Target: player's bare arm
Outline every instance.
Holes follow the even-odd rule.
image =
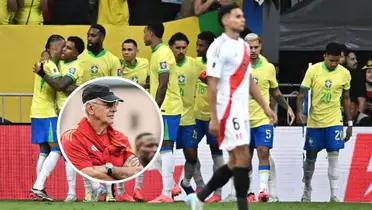
[[[164,72],[159,74],[159,85],[156,94],[155,100],[160,108],[165,98],[166,93],[168,85],[169,79],[169,72]]]
[[[208,98],[211,116],[211,119],[209,125],[209,132],[215,136],[218,136],[219,132],[219,122],[217,116],[216,106],[217,100],[217,84],[219,80],[218,78],[209,76],[208,79]]]
[[[350,91],[348,90],[344,90],[342,95],[343,101],[343,105],[344,111],[348,124],[348,126],[346,132],[345,141],[348,141],[352,135],[352,119],[350,109],[350,103],[351,105],[350,96]]]
[[[107,170],[105,166],[104,165],[102,166],[96,166],[86,167],[80,171],[87,175],[94,178],[104,180],[111,181],[115,180],[115,179],[107,174]]]
[[[296,103],[297,109],[296,116],[297,114],[296,121],[297,123],[302,125],[305,124],[305,117],[303,113],[303,104],[305,95],[308,89],[304,87],[300,87],[300,89],[296,99]]]
[[[74,82],[72,78],[68,76],[65,76],[54,78],[46,74],[43,67],[44,65],[41,63],[40,65],[36,64],[35,64],[33,72],[37,74],[41,77],[52,87],[56,90],[59,91],[65,91],[68,86],[73,84]]]
[[[264,112],[269,118],[271,123],[275,124],[277,122],[277,118],[276,114],[272,111],[261,94],[257,86],[252,77],[252,75],[250,75],[250,86],[249,88],[250,94],[255,101],[261,106],[264,111]]]
[[[275,100],[278,104],[280,106],[287,111],[288,115],[290,116],[290,120],[289,125],[292,125],[295,119],[295,115],[292,109],[287,102],[281,92],[278,87],[276,88],[274,88],[270,89],[270,93],[271,95]]]

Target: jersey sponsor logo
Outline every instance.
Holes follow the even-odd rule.
[[[168,66],[166,61],[162,61],[164,62],[160,62],[160,69],[163,70],[168,70]]]
[[[71,74],[75,74],[76,70],[76,68],[75,67],[71,67],[70,69],[69,67],[69,73]]]
[[[53,68],[52,72],[53,70],[53,73],[58,73],[58,72],[57,68]]]
[[[93,151],[98,152],[98,150],[93,144],[91,147],[92,152]]]
[[[121,69],[117,69],[117,76],[123,76],[123,70]]]
[[[179,84],[185,84],[185,76],[183,75],[179,75],[178,78]]]
[[[98,66],[96,65],[92,65],[91,68],[91,72],[94,74],[98,73]]]

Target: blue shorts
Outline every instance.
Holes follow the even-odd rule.
[[[169,140],[175,143],[177,138],[181,115],[162,115],[163,119],[164,131],[164,140]]]
[[[176,147],[177,149],[184,148],[197,148],[198,146],[197,137],[195,127],[195,125],[190,125],[188,126],[180,126],[178,130],[178,135],[176,143]]]
[[[32,135],[31,140],[32,144],[54,143],[58,143],[57,134],[56,136],[57,121],[58,117],[53,117],[49,118],[31,118],[31,133]]]
[[[197,142],[199,143],[205,135],[207,139],[207,144],[212,145],[218,145],[217,138],[209,133],[209,121],[199,120],[197,118],[195,128],[197,135]]]
[[[259,146],[264,146],[270,148],[272,148],[273,144],[273,136],[274,134],[272,125],[263,125],[255,128],[251,128],[250,131],[251,138],[250,145],[251,148],[256,148]]]
[[[344,148],[343,126],[330,126],[332,127],[322,128],[307,128],[305,145],[304,146],[304,150],[309,151],[319,151],[323,149],[325,149],[328,151],[337,151],[340,149]]]

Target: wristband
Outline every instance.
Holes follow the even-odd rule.
[[[43,63],[41,63],[41,65],[40,69],[41,67],[40,71],[37,72],[38,75],[42,78],[44,78],[45,74],[46,74],[43,67]]]
[[[348,127],[354,126],[353,125],[353,121],[349,120],[347,123]]]

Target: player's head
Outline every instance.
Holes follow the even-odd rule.
[[[135,139],[136,154],[140,161],[143,166],[146,166],[154,157],[158,148],[159,144],[159,143],[156,139],[152,133],[148,133],[146,132],[138,135]]]
[[[98,24],[94,24],[90,26],[90,27],[87,34],[88,44],[87,48],[90,50],[93,50],[97,48],[101,48],[103,44],[104,39],[106,34],[106,30],[105,29],[102,25]]]
[[[85,113],[88,119],[92,122],[98,123],[102,125],[109,125],[113,124],[114,118],[119,102],[123,102],[123,100],[117,96],[112,92],[108,86],[95,84],[90,84],[83,90],[82,97],[82,101],[84,105]]]
[[[49,54],[52,58],[56,59],[60,59],[62,52],[63,46],[64,48],[65,41],[64,37],[60,36],[62,35],[55,34],[53,35],[51,35],[48,39],[45,46],[45,49]]]
[[[189,43],[189,41],[186,35],[180,32],[177,32],[171,37],[168,43],[175,57],[177,62],[181,61],[184,59],[187,52],[187,48]]]
[[[246,35],[244,39],[250,46],[250,58],[253,60],[257,59],[261,53],[262,45],[261,39],[257,34],[253,33],[250,33]]]
[[[238,5],[234,4],[228,4],[230,5],[222,6],[219,10],[218,14],[218,18],[220,25],[226,29],[224,30],[230,30],[234,32],[240,33],[240,32],[244,31],[245,27],[245,20],[243,12]]]
[[[340,60],[341,54],[341,46],[337,43],[332,42],[332,43],[327,44],[326,49],[324,56],[324,60],[326,65],[329,70],[334,70],[338,65]]]
[[[65,44],[62,51],[62,59],[65,60],[73,60],[77,59],[78,55],[79,55],[84,51],[85,47],[84,42],[80,37],[75,36],[71,36],[67,38],[67,42]]]
[[[206,56],[207,51],[209,47],[216,37],[212,32],[208,31],[205,31],[198,34],[197,39],[196,46],[197,56],[204,57]]]
[[[164,25],[161,23],[153,23],[155,24],[150,24],[145,27],[144,32],[144,42],[146,46],[150,46],[151,45],[153,40],[155,39],[159,39],[161,40],[163,36],[164,32]]]
[[[126,39],[122,44],[122,55],[124,59],[126,62],[130,62],[134,60],[136,57],[138,50],[136,41],[132,39]]]
[[[340,44],[341,50],[340,59],[339,64],[343,65],[344,67],[346,64],[346,56],[348,52],[348,49],[345,44]]]
[[[346,66],[349,70],[353,70],[357,69],[358,65],[358,62],[357,57],[355,53],[356,52],[350,51],[348,52],[347,52],[345,57],[346,63],[345,61],[346,65]]]

